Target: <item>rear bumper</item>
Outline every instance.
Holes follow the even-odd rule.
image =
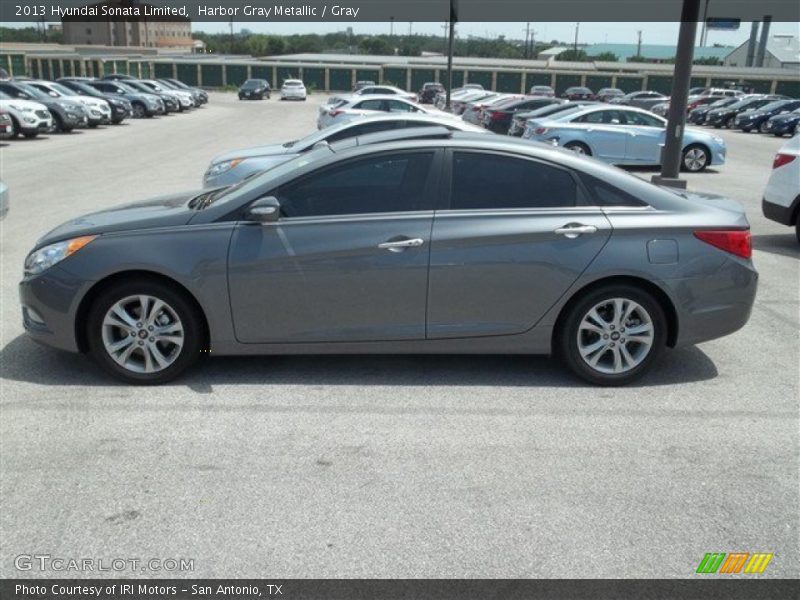
[[[742,328],[749,320],[757,292],[758,274],[751,262],[732,258],[727,260],[713,276],[668,281],[674,296],[677,301],[678,323],[678,336],[676,342],[676,347],[694,344],[726,336]]]
[[[797,197],[791,205],[785,206],[768,201],[766,198],[762,198],[762,211],[764,216],[768,219],[779,223],[788,226],[794,225],[793,218],[800,204],[800,196]]]

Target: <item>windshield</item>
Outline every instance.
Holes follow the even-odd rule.
[[[53,89],[59,93],[66,96],[74,96],[78,95],[78,93],[58,83],[49,83],[49,87]]]
[[[164,88],[163,88],[158,84],[152,81],[144,81],[143,84],[157,91],[164,91]]]
[[[116,81],[115,83],[124,89],[128,89],[132,92],[137,92],[135,91],[151,93],[154,91],[152,89],[140,82],[136,81],[125,81],[127,82]]]
[[[262,171],[257,172],[231,186],[206,192],[192,199],[189,204],[190,208],[201,210],[212,204],[219,204],[231,201],[240,194],[247,194],[259,188],[268,186],[270,182],[278,179],[290,173],[307,165],[321,157],[327,156],[332,152],[329,147],[323,146],[308,153],[299,155],[289,160]]]
[[[20,82],[15,82],[15,85],[21,90],[27,93],[31,96],[40,100],[51,100],[50,97],[34,87]]]
[[[256,88],[264,86],[266,82],[262,80],[250,79],[252,80],[248,80],[242,85],[244,86],[241,87],[250,89],[251,88]]]
[[[749,99],[739,100],[730,105],[729,108],[733,109],[737,109],[745,107],[756,103],[760,100],[751,98]]]
[[[760,110],[767,111],[775,110],[780,108],[792,102],[791,100],[780,100],[778,101],[774,101],[762,106]]]
[[[81,82],[72,82],[71,86],[72,85],[79,90],[81,94],[96,97],[104,97],[100,92],[88,85]]]
[[[729,98],[725,98],[716,101],[710,104],[708,108],[719,108],[727,106],[739,101],[735,99]]]

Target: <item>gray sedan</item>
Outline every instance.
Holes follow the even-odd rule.
[[[662,189],[611,166],[564,150],[502,136],[454,133],[440,127],[370,135],[316,148],[232,187],[170,196],[90,214],[65,223],[44,236],[26,258],[20,293],[24,327],[32,338],[59,349],[90,353],[108,372],[128,382],[153,384],[171,380],[203,356],[254,354],[365,353],[448,353],[557,354],[576,375],[601,386],[629,383],[651,368],[665,349],[729,335],[747,323],[756,293],[757,273],[752,265],[749,226],[742,209],[725,199]]]

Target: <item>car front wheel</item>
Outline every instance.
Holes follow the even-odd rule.
[[[572,151],[576,153],[576,154],[590,156],[592,155],[590,148],[584,144],[580,142],[569,142],[563,146],[564,148]]]
[[[703,170],[708,166],[710,159],[708,150],[702,146],[698,145],[691,145],[683,151],[682,163],[685,170],[691,172],[698,172]]]
[[[571,307],[560,322],[556,349],[572,372],[590,383],[606,386],[625,385],[644,375],[652,366],[664,348],[666,339],[666,319],[660,305],[650,294],[635,286],[621,284],[601,287],[587,294]]]
[[[101,292],[91,307],[87,324],[89,348],[95,360],[112,375],[128,383],[145,384],[159,384],[174,379],[198,359],[205,339],[203,321],[196,308],[183,294],[160,282],[142,279],[116,284]]]

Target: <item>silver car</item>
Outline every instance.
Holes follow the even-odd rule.
[[[726,199],[663,189],[608,165],[559,149],[503,136],[455,133],[443,128],[377,134],[318,147],[232,187],[170,196],[102,211],[64,223],[41,238],[26,259],[20,290],[23,325],[32,338],[59,349],[90,353],[108,372],[128,382],[154,384],[172,380],[203,356],[255,354],[442,353],[557,354],[576,375],[597,385],[621,385],[645,374],[667,347],[690,345],[730,334],[747,323],[756,293],[757,273],[752,265],[749,226],[742,208]]]
[[[414,127],[443,126],[454,131],[469,131],[477,133],[486,133],[486,129],[453,119],[445,119],[432,115],[404,113],[378,114],[340,123],[311,134],[301,139],[275,144],[264,145],[230,151],[213,158],[203,177],[203,187],[210,188],[234,184],[247,177],[293,158],[298,155],[309,151],[320,142],[332,143],[345,139],[377,132]]]

